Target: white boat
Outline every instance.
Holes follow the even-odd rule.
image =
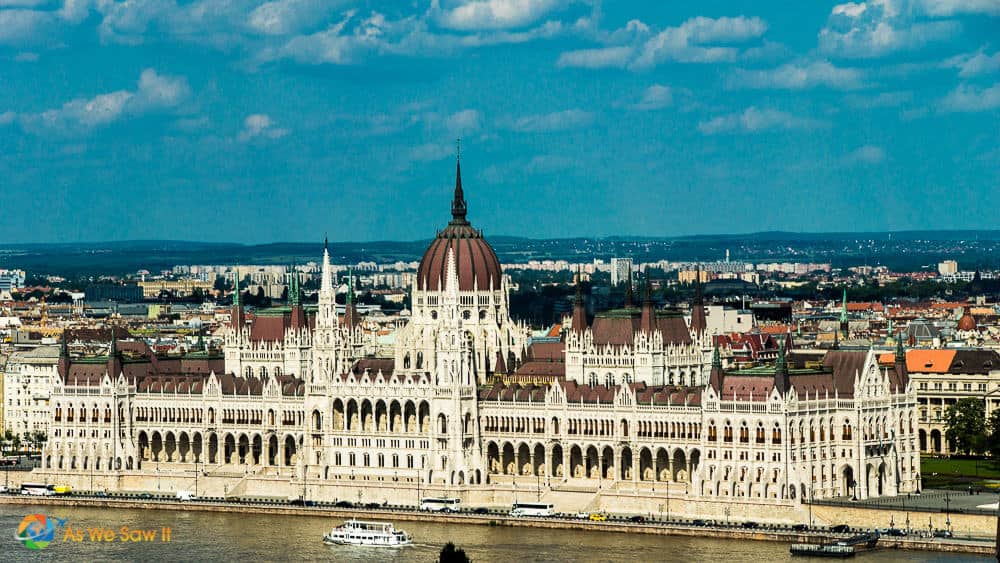
[[[325,543],[345,545],[371,546],[380,547],[398,547],[408,545],[412,542],[410,535],[406,531],[396,529],[392,523],[382,522],[369,522],[352,519],[332,529],[323,539]]]

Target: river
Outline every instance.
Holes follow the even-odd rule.
[[[400,527],[412,533],[416,544],[401,549],[371,549],[324,545],[320,539],[338,520],[326,517],[285,516],[233,513],[185,512],[166,510],[104,509],[69,507],[0,505],[0,553],[4,562],[51,560],[98,561],[367,561],[434,562],[442,546],[449,540],[462,547],[474,562],[547,561],[722,561],[765,562],[791,560],[787,544],[758,541],[743,541],[630,534],[410,522],[400,522]],[[65,521],[49,545],[40,550],[27,550],[15,537],[18,526],[26,515],[38,513]],[[856,561],[990,561],[972,556],[898,551],[885,551],[859,555]],[[91,540],[90,533],[105,530],[115,538],[111,542]],[[140,540],[122,543],[122,527],[128,527],[128,537]],[[170,528],[169,543],[161,540],[162,529]]]

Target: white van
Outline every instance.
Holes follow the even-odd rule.
[[[177,500],[182,501],[190,501],[198,499],[192,492],[188,491],[177,491],[176,496]]]

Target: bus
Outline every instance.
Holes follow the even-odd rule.
[[[30,483],[25,483],[21,485],[21,495],[42,496],[51,496],[56,494],[54,485]]]
[[[71,487],[68,485],[55,485],[53,488],[54,493],[57,495],[69,495],[71,492]]]
[[[514,517],[523,516],[529,516],[548,517],[554,515],[554,505],[550,503],[514,503],[509,514]]]
[[[452,498],[443,497],[439,498],[425,498],[420,501],[420,510],[425,511],[452,512],[457,512],[460,510],[461,500],[457,498]]]
[[[19,461],[17,457],[9,456],[4,457],[0,457],[0,466],[16,466]]]

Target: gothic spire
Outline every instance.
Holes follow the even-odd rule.
[[[785,395],[789,391],[791,387],[785,351],[785,344],[781,340],[779,347],[778,357],[775,365],[774,382],[775,387],[781,395]]]
[[[456,157],[456,181],[455,185],[454,196],[451,207],[453,217],[452,224],[467,224],[466,214],[467,208],[461,179],[460,156]]]
[[[582,291],[582,268],[578,266],[575,293],[572,316],[572,330],[581,335],[587,328],[587,324],[586,309]]]
[[[627,282],[624,308],[632,308],[634,304],[633,301],[633,292],[632,275],[631,266],[628,271],[627,278]]]

